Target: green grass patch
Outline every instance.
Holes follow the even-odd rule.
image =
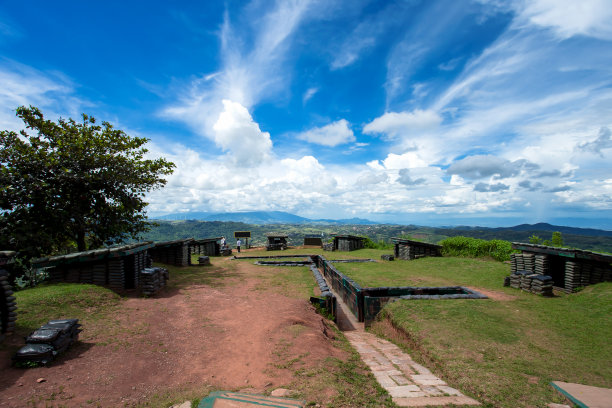
[[[58,283],[60,284],[45,284],[32,288],[19,291],[15,293],[18,308],[17,331],[21,333],[28,333],[34,330],[51,319],[72,318],[77,318],[82,322],[95,321],[107,316],[118,307],[121,299],[119,295],[108,289],[98,286],[85,284]]]
[[[303,298],[308,299],[314,295],[314,290],[316,283],[309,267],[295,266],[285,267],[261,265],[257,267],[257,277],[261,280],[256,287],[259,290],[267,290],[271,289],[282,295],[295,298]],[[237,262],[248,262],[246,261],[234,261]]]
[[[197,254],[194,261],[192,257],[193,265],[184,267],[161,264],[154,264],[168,269],[170,277],[167,283],[168,289],[180,289],[192,285],[206,285],[216,287],[226,285],[233,281],[227,279],[237,277],[236,268],[231,262],[225,262],[222,267],[218,265],[222,261],[218,257],[210,257],[211,265],[201,266],[197,264]]]
[[[612,348],[608,345],[612,330],[612,283],[603,283],[587,287],[578,293],[547,298],[502,286],[503,276],[509,274],[509,267],[499,262],[465,258],[448,258],[444,257],[370,264],[336,264],[337,268],[364,286],[416,286],[461,285],[493,290],[503,295],[502,300],[489,300],[399,301],[387,305],[381,314],[406,333],[409,340],[401,343],[412,355],[430,367],[452,386],[492,407],[521,407],[544,406],[550,402],[563,402],[561,398],[548,383],[557,380],[603,387],[612,387]]]
[[[444,257],[428,257],[410,261],[398,260],[390,262],[362,263],[339,263],[335,264],[336,269],[353,279],[363,287],[412,286],[473,286],[507,291],[511,293],[510,289],[506,288],[502,289],[503,277],[510,273],[510,268],[507,264],[480,259]],[[380,256],[385,251],[378,251]]]

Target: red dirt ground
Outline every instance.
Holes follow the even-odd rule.
[[[277,365],[301,356],[300,367],[315,366],[328,356],[344,357],[345,353],[335,347],[323,333],[323,321],[306,300],[290,298],[256,287],[261,281],[249,273],[257,266],[237,261],[237,275],[227,279],[226,285],[219,287],[193,285],[177,290],[168,290],[153,298],[129,298],[123,301],[118,312],[114,317],[113,336],[87,337],[87,326],[81,340],[48,367],[21,369],[11,367],[9,352],[0,352],[0,406],[16,407],[29,406],[130,406],[147,401],[152,395],[171,390],[220,389],[233,390],[251,388],[260,392],[288,385],[293,379],[293,372]],[[22,340],[13,337],[4,341],[17,344]],[[216,263],[233,262],[219,259]]]

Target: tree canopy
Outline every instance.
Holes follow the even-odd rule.
[[[83,113],[81,121],[60,119],[56,122],[45,120],[39,108],[22,106],[16,109],[17,116],[23,120],[26,129],[20,132],[0,131],[0,245],[2,249],[15,249],[28,256],[42,256],[74,246],[80,251],[120,242],[128,238],[137,238],[138,234],[148,229],[144,198],[147,193],[165,185],[166,181],[162,176],[172,174],[174,164],[162,158],[152,159],[145,158],[147,138],[131,137],[106,122],[99,125],[94,118]]]

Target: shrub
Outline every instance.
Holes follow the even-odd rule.
[[[370,238],[366,237],[364,239],[364,248],[375,249],[379,249],[384,250],[393,248],[393,244],[384,242],[385,241],[381,240],[377,242],[372,241]]]
[[[446,256],[476,257],[491,257],[496,260],[501,261],[506,261],[510,259],[510,254],[513,252],[510,241],[498,240],[494,240],[486,241],[486,240],[460,236],[456,236],[444,240],[439,243],[442,247],[442,254]]]

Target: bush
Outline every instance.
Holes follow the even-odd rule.
[[[513,252],[510,241],[498,240],[494,240],[486,241],[486,240],[460,236],[456,236],[444,240],[439,243],[442,247],[442,254],[446,256],[451,256],[472,257],[476,258],[481,257],[491,257],[498,261],[506,261],[510,259],[510,254]]]
[[[385,250],[393,248],[393,244],[389,243],[386,243],[382,240],[381,240],[377,242],[372,241],[370,238],[366,237],[364,239],[364,248],[375,249]]]

